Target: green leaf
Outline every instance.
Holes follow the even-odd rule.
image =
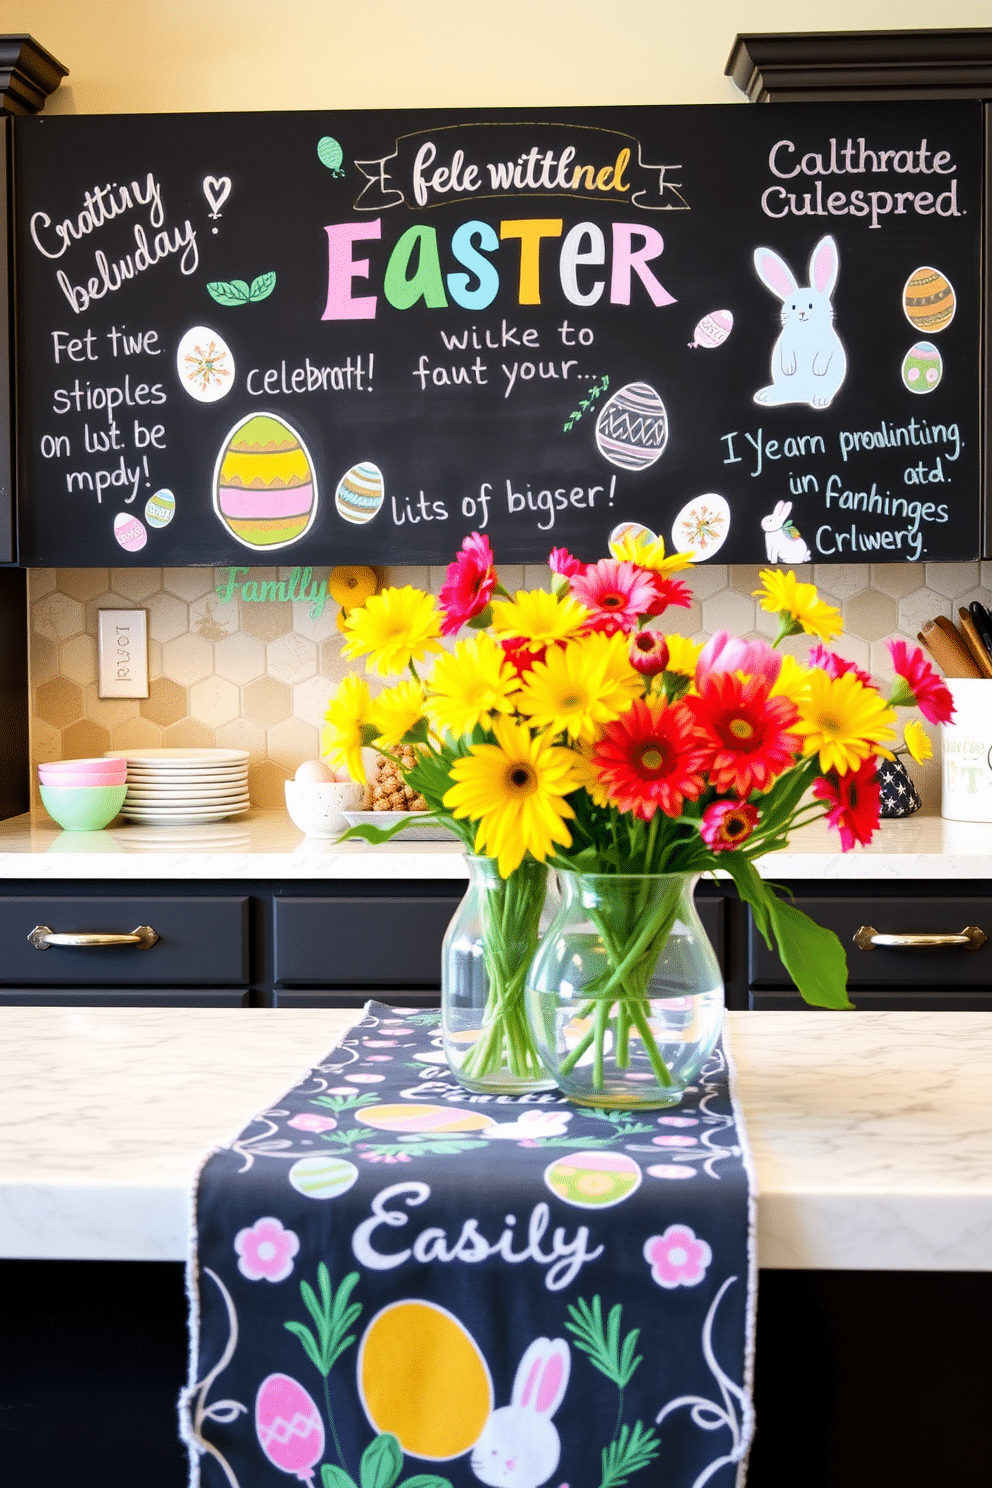
[[[847,997],[847,961],[844,949],[835,933],[817,924],[801,911],[781,901],[773,893],[768,896],[767,906],[771,928],[783,964],[807,1003],[819,1007],[850,1010],[854,1007]]]
[[[403,1453],[397,1438],[390,1433],[383,1433],[371,1442],[362,1455],[360,1470],[361,1488],[392,1488],[402,1469],[403,1463]]]
[[[427,718],[422,718],[402,736],[401,743],[406,744],[427,744],[429,736],[429,724]]]
[[[353,1479],[343,1468],[333,1464],[323,1464],[321,1468],[321,1476],[322,1488],[358,1488]]]
[[[248,294],[250,301],[255,302],[265,299],[272,293],[276,283],[276,274],[274,270],[258,276],[252,281]]]
[[[624,1424],[621,1428],[619,1435],[602,1454],[602,1476],[600,1488],[617,1488],[626,1483],[630,1474],[647,1467],[660,1450],[660,1445],[652,1428],[644,1428],[642,1422],[637,1421],[632,1431]]]
[[[297,1321],[288,1321],[284,1323],[284,1327],[298,1338],[310,1360],[318,1370],[322,1369],[321,1357],[317,1342],[308,1328],[303,1324]]]
[[[223,305],[235,306],[247,303],[250,297],[250,292],[248,284],[240,279],[227,282],[223,281],[208,282],[206,288],[214,300]]]
[[[452,1488],[451,1482],[446,1478],[433,1474],[419,1474],[413,1477],[405,1479],[397,1488]]]
[[[492,623],[493,613],[491,604],[487,604],[485,608],[476,615],[467,621],[468,627],[480,630],[485,630]]]

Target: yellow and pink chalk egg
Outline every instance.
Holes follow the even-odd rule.
[[[139,518],[130,513],[120,512],[114,517],[113,528],[116,541],[126,552],[136,552],[142,549],[147,541],[147,532],[145,526]]]
[[[240,421],[228,435],[216,462],[214,480],[214,508],[222,523],[237,541],[254,550],[267,551],[294,543],[307,532],[315,519],[318,501],[317,485],[312,460],[299,434],[277,414],[254,414]]]

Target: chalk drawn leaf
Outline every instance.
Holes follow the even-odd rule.
[[[250,296],[249,286],[245,281],[239,280],[231,281],[214,281],[207,284],[207,290],[214,300],[223,305],[233,306],[248,303]]]
[[[257,276],[251,283],[248,297],[253,303],[266,298],[273,292],[276,281],[276,273],[273,271]]]

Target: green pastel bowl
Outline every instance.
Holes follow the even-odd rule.
[[[91,786],[69,787],[40,786],[40,796],[46,811],[65,831],[94,831],[106,827],[118,814],[125,800],[127,785]]]

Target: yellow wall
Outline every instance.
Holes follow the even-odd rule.
[[[992,21],[988,0],[873,0],[834,0],[819,10],[806,0],[552,0],[284,0],[55,0],[5,0],[1,25],[4,33],[28,32],[71,70],[67,82],[48,106],[48,112],[116,112],[440,106],[592,105],[742,101],[723,69],[737,32],[988,26]]]

